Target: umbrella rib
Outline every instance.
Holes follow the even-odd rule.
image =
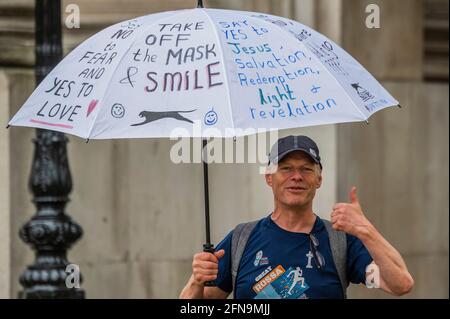
[[[234,139],[236,139],[236,127],[235,127],[233,115],[231,101],[231,94],[229,82],[228,77],[227,70],[225,66],[224,56],[224,52],[223,47],[218,34],[217,30],[213,21],[204,8],[201,8],[201,10],[205,15],[210,23],[213,29],[214,34],[217,40],[218,45],[221,52],[221,61],[224,71],[224,76],[227,93],[228,99],[228,103],[231,121],[233,131]]]
[[[276,24],[273,24],[274,26],[283,31],[294,38],[295,40],[300,42],[303,46],[305,48],[310,52],[314,59],[320,63],[327,72],[337,84],[338,86],[342,88],[342,86],[337,79],[328,69],[325,65],[323,65],[319,58],[314,55],[311,51],[304,43],[300,41],[291,33],[287,31],[280,26]],[[367,121],[369,117],[366,117],[364,114],[350,96],[344,88],[343,90],[344,92],[347,97],[356,110],[362,115],[363,119],[362,121]],[[257,20],[256,19],[255,17],[249,16],[249,18]],[[296,23],[298,23],[299,22],[292,20],[288,19],[286,20],[292,21]],[[314,30],[312,31],[316,32],[320,34],[320,33]],[[262,20],[262,21],[267,22],[267,21]],[[330,39],[329,39],[326,37],[328,40],[332,40]]]
[[[173,15],[156,20],[151,23],[146,27],[139,31],[142,32],[136,32],[135,36],[130,45],[126,51],[122,56],[116,66],[109,79],[104,92],[103,97],[105,97],[108,90],[109,86],[117,71],[120,65],[123,60],[128,54],[137,40],[138,40],[141,35],[156,24],[169,19],[192,12],[192,11],[196,9],[187,9],[179,12],[175,11]],[[89,130],[88,135],[86,138],[88,141],[91,137],[91,134],[96,122],[97,118],[101,111],[101,109],[104,104],[104,99],[102,99],[98,107],[98,111]]]

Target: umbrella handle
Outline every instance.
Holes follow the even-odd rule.
[[[209,253],[214,254],[215,250],[214,245],[210,244],[211,243],[207,243],[203,245],[203,252],[205,252]],[[206,287],[216,287],[216,282],[214,281],[208,281],[204,283],[205,288]]]
[[[206,242],[203,246],[203,251],[209,253],[214,254],[215,250],[213,245],[211,244],[210,235],[209,200],[208,176],[208,167],[206,159],[207,153],[206,147],[207,145],[207,140],[206,138],[202,140],[203,163],[204,173],[204,184],[205,206],[205,215],[206,237]],[[216,287],[215,281],[208,281],[203,284],[207,287]]]

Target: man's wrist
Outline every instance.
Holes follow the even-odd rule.
[[[191,288],[198,289],[199,289],[203,290],[204,286],[204,283],[196,281],[192,275],[190,282],[190,284]]]
[[[204,283],[200,283],[200,282],[193,281],[191,284],[191,287],[199,289],[203,289],[204,287]]]
[[[203,297],[204,289],[204,285],[195,281],[193,277],[192,276],[186,287],[182,296],[185,299],[202,299]]]
[[[374,226],[370,223],[368,223],[368,224],[360,228],[358,235],[356,237],[358,238],[365,244],[371,241],[376,240],[377,236],[378,236],[378,232]]]

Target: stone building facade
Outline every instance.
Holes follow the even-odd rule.
[[[366,67],[401,103],[402,109],[392,108],[376,114],[369,125],[356,123],[292,130],[281,134],[306,134],[317,140],[324,158],[324,184],[319,192],[315,210],[321,217],[329,217],[333,203],[347,200],[351,185],[358,185],[361,202],[368,218],[402,254],[415,280],[414,290],[406,298],[448,298],[449,192],[448,112],[448,0],[210,0],[205,2],[209,7],[266,12],[295,19],[316,29],[340,44]],[[70,251],[68,260],[79,265],[84,277],[83,287],[88,298],[176,298],[190,275],[192,255],[201,249],[204,238],[202,165],[198,164],[176,165],[170,162],[169,155],[173,140],[131,140],[93,141],[87,145],[79,138],[69,137],[69,158],[74,185],[67,211],[84,229],[84,237]],[[0,298],[16,298],[20,289],[18,278],[33,258],[33,252],[18,237],[19,228],[36,212],[27,187],[32,158],[34,130],[25,128],[0,129]],[[0,127],[4,127],[34,88],[34,0],[0,0]],[[237,223],[266,216],[272,208],[271,192],[265,185],[258,166],[253,164],[212,164],[210,168],[210,181],[213,243],[218,243]],[[64,29],[64,48],[66,53],[92,34],[115,22],[154,12],[194,7],[195,0],[94,0],[64,0],[63,9],[73,3],[80,7],[81,29]],[[381,29],[368,29],[365,23],[368,4],[377,4],[381,10]],[[351,287],[349,298],[379,298],[388,296],[381,292],[360,287]]]

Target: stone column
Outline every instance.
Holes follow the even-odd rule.
[[[0,180],[7,181],[0,184],[0,220],[2,221],[0,224],[0,298],[5,299],[10,298],[10,283],[11,271],[10,267],[11,263],[11,252],[10,211],[11,207],[10,196],[10,179],[9,137],[9,133],[3,128],[0,133],[0,149],[2,149],[2,155],[0,158]],[[0,71],[0,96],[5,96],[6,98],[0,100],[0,118],[9,118],[9,114],[7,104],[8,92],[6,75]]]
[[[448,127],[448,83],[423,82],[424,50],[424,2],[420,0],[401,0],[397,1],[381,0],[343,0],[342,15],[342,39],[344,48],[372,73],[404,107],[383,110],[373,116],[368,126],[360,123],[340,125],[338,129],[338,200],[347,202],[350,186],[358,186],[360,199],[366,215],[393,246],[397,248],[404,258],[415,281],[414,290],[405,298],[448,298]],[[365,24],[368,14],[365,7],[370,4],[375,4],[380,7],[381,29],[368,29]],[[349,297],[376,298],[390,296],[382,292],[354,286],[350,289]]]

